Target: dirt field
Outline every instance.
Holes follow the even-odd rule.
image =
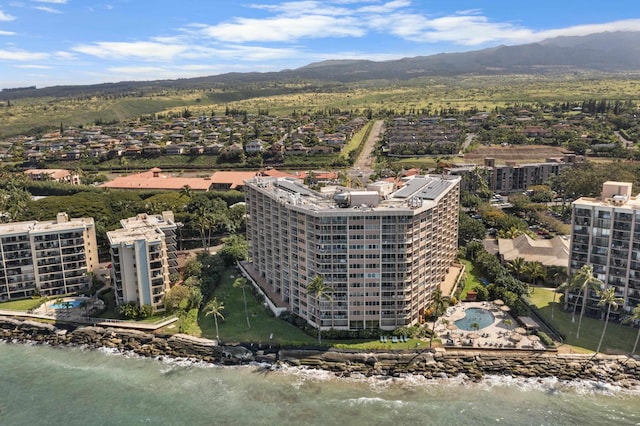
[[[507,161],[515,161],[521,164],[544,161],[548,158],[553,157],[560,157],[566,152],[566,148],[552,146],[540,145],[535,145],[517,146],[519,145],[499,146],[494,145],[490,146],[480,146],[476,148],[471,152],[464,155],[464,162],[480,164],[488,157],[495,158],[497,164],[503,164]]]

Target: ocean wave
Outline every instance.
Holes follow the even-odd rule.
[[[405,401],[399,400],[389,400],[379,397],[360,397],[343,400],[342,402],[350,406],[369,406],[373,405],[377,407],[382,407],[388,409],[399,409],[404,406],[408,405]]]
[[[366,384],[372,391],[383,392],[392,387],[428,392],[435,387],[451,387],[453,392],[458,387],[473,387],[480,391],[491,391],[499,388],[504,389],[514,389],[525,392],[534,391],[551,394],[560,393],[570,393],[584,395],[622,396],[620,395],[640,396],[640,387],[628,388],[615,384],[590,380],[562,380],[555,377],[537,378],[532,378],[504,375],[487,375],[480,379],[470,378],[463,374],[452,377],[428,378],[421,375],[413,375],[409,374],[398,377],[378,376],[367,376],[359,374],[353,374],[346,377],[329,371],[302,367],[288,366],[282,366],[274,370],[282,374],[294,376],[299,379],[298,386],[308,381],[322,382],[327,381],[339,381]]]

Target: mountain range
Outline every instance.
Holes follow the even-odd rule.
[[[370,80],[406,80],[423,77],[436,76],[530,74],[551,74],[584,72],[607,73],[640,72],[640,31],[626,32],[607,32],[581,36],[551,38],[537,43],[508,46],[499,46],[481,50],[458,53],[445,53],[377,62],[365,60],[331,60],[310,64],[297,69],[263,73],[230,73],[204,77],[171,80],[135,81],[78,86],[56,86],[37,89],[32,87],[15,90],[4,90],[0,92],[0,100],[33,97],[53,96],[57,97],[85,95],[91,93],[118,93],[167,89],[201,89],[215,87],[272,82],[278,83],[295,82],[353,83]]]

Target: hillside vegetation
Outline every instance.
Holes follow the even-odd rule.
[[[640,80],[628,75],[567,75],[549,76],[513,75],[508,76],[478,76],[451,78],[445,77],[424,78],[403,82],[381,81],[346,84],[296,84],[271,86],[267,90],[260,85],[245,85],[226,89],[214,88],[203,90],[164,90],[149,94],[130,93],[121,95],[87,96],[57,99],[47,98],[24,98],[0,103],[0,115],[3,125],[0,129],[0,140],[18,134],[41,133],[64,126],[84,126],[96,123],[111,123],[134,119],[143,116],[160,116],[178,112],[188,108],[192,115],[223,114],[226,107],[255,113],[266,110],[274,116],[330,108],[363,112],[370,109],[373,113],[390,112],[401,114],[412,109],[421,110],[426,114],[436,114],[443,110],[489,110],[518,103],[532,102],[536,103],[581,101],[585,99],[636,100],[640,99]]]

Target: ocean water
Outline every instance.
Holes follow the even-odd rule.
[[[106,351],[0,343],[0,425],[358,425],[640,425],[640,391],[630,391],[613,386],[587,382],[563,383],[553,379],[529,380],[506,377],[489,377],[478,383],[467,382],[464,378],[432,380],[417,377],[395,378],[337,377],[325,372],[292,368],[273,370],[264,366],[223,367],[182,360],[140,358]]]

